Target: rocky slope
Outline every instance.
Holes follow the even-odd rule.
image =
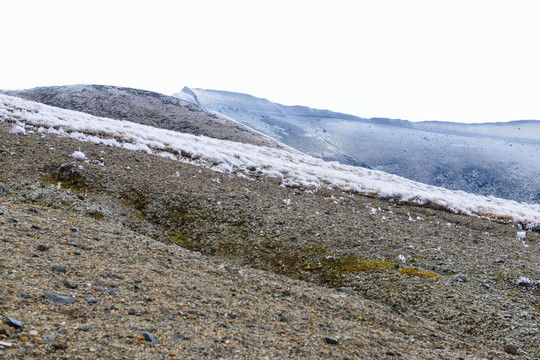
[[[111,86],[95,85],[74,85],[68,86],[44,87],[14,91],[6,91],[7,94],[66,109],[80,111],[97,116],[131,121],[156,127],[168,129],[196,135],[202,135],[220,139],[271,147],[284,148],[282,144],[237,122],[196,105],[178,99],[173,97],[149,91]]]
[[[540,121],[516,121],[505,123],[479,124],[468,124],[437,122],[425,122],[415,123],[403,120],[378,118],[370,119],[302,106],[286,106],[245,94],[213,90],[186,88],[173,96],[219,112],[253,128],[305,153],[321,158],[383,171],[424,183],[455,190],[531,203],[540,203],[540,182],[538,176],[540,164],[536,159],[540,156]]]
[[[540,303],[539,279],[540,235],[530,231],[522,238],[520,229],[471,217],[333,190],[282,187],[278,180],[255,175],[253,181],[156,156],[41,133],[11,134],[11,125],[0,123],[0,228],[1,315],[0,354],[6,357],[90,358],[109,357],[140,358],[340,358],[493,359],[518,357],[531,360],[540,356],[538,343]],[[72,155],[79,148],[89,160],[76,160]]]

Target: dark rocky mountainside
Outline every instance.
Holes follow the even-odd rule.
[[[247,143],[256,145],[283,148],[282,144],[237,122],[198,106],[181,100],[177,98],[149,91],[111,86],[97,85],[73,85],[67,86],[42,87],[24,90],[10,91],[4,93],[61,108],[83,112],[97,116],[130,121],[161,128],[197,135],[202,135],[220,139]]]
[[[535,359],[539,357],[540,280],[540,233],[527,231],[525,237],[517,235],[522,229],[473,217],[335,190],[280,186],[280,180],[255,175],[250,180],[153,155],[83,142],[52,134],[26,131],[26,135],[11,133],[12,124],[0,123],[0,352],[0,357],[53,358],[209,358],[388,359],[400,357],[410,359]],[[87,156],[85,161],[73,158],[76,149]]]

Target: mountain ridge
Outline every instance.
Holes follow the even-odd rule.
[[[283,145],[271,138],[239,123],[234,120],[220,115],[196,105],[177,98],[154,92],[145,90],[104,85],[92,85],[81,84],[73,85],[31,88],[33,89],[4,91],[6,94],[23,98],[62,108],[88,113],[97,116],[128,120],[157,127],[179,131],[196,135],[204,135],[216,138],[272,147],[283,147]]]
[[[380,170],[432,185],[489,196],[493,196],[533,203],[540,203],[540,164],[535,160],[540,154],[540,120],[519,120],[503,123],[466,124],[443,122],[413,122],[399,119],[367,118],[298,106],[287,106],[273,103],[268,100],[244,94],[215,90],[193,89],[185,87],[185,91],[195,94],[199,104],[230,117],[303,152],[322,159]],[[182,98],[182,93],[173,94]]]

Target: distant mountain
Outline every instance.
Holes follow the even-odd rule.
[[[532,203],[540,203],[540,121],[515,121],[504,123],[466,124],[434,121],[416,123],[404,120],[380,118],[367,119],[345,114],[299,106],[286,106],[249,95],[223,91],[186,88],[173,95],[178,98],[208,108],[234,119],[305,153],[327,160],[333,160],[347,164],[380,170],[421,182],[456,190]]]
[[[242,124],[189,102],[182,101],[177,98],[153,92],[137,89],[98,85],[73,85],[69,86],[62,86],[42,87],[24,90],[10,91],[5,91],[6,94],[66,109],[84,112],[92,115],[122,120],[127,120],[156,127],[197,135],[203,135],[219,139],[280,148],[285,148],[282,144]]]

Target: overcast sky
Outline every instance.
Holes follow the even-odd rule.
[[[522,119],[540,119],[540,1],[512,0],[507,1],[487,0],[448,1],[426,0],[319,1],[315,0],[261,1],[254,0],[100,1],[17,0],[0,3],[0,89],[18,89],[40,86],[85,83],[125,86],[172,94],[185,86],[242,92],[288,105],[301,105],[338,111],[365,117],[391,117],[415,121],[432,120],[467,122],[508,121]]]

